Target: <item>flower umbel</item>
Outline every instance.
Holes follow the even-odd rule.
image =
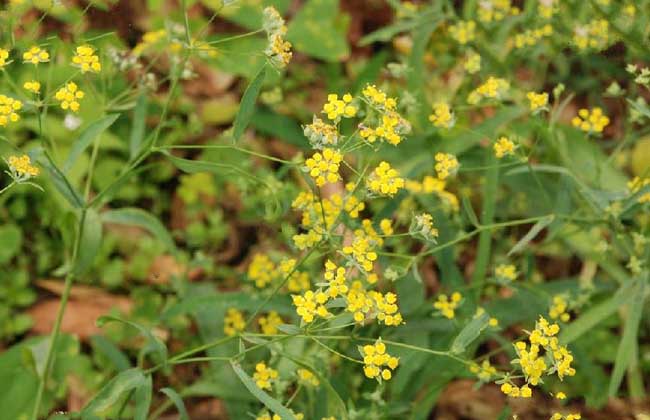
[[[99,57],[95,53],[95,49],[91,46],[87,45],[77,46],[75,54],[72,59],[72,65],[79,68],[82,73],[92,72],[93,73],[99,73],[101,70],[101,64],[99,61]]]
[[[591,110],[585,109],[580,109],[577,116],[572,119],[572,125],[579,128],[583,131],[590,133],[602,133],[604,128],[610,123],[610,119],[605,115],[600,107],[595,107]]]
[[[59,102],[60,100],[60,105],[63,110],[70,110],[74,112],[78,111],[80,107],[78,100],[83,99],[85,95],[83,91],[79,90],[78,86],[74,82],[70,82],[56,92],[55,97]]]
[[[399,359],[386,352],[386,346],[379,338],[373,345],[368,344],[360,348],[360,352],[363,357],[364,367],[364,373],[366,377],[387,380],[391,379],[393,370],[397,368],[399,364]]]
[[[23,53],[23,61],[26,63],[30,63],[36,65],[40,63],[49,62],[50,56],[48,52],[44,50],[37,46],[32,46],[29,50]]]
[[[6,126],[10,122],[17,122],[20,118],[18,112],[22,107],[22,101],[0,94],[0,127]]]

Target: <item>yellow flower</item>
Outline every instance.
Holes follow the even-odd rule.
[[[351,255],[354,259],[365,272],[370,272],[373,268],[373,264],[377,259],[377,253],[373,251],[372,246],[368,237],[357,232],[355,232],[355,236],[351,245],[343,247],[343,253],[347,255]]]
[[[13,178],[18,181],[24,181],[32,177],[39,175],[40,171],[38,167],[32,165],[30,157],[27,155],[23,155],[21,156],[10,156],[7,162]]]
[[[309,290],[310,287],[309,274],[305,272],[301,272],[297,270],[293,270],[296,264],[296,259],[286,259],[281,261],[278,267],[280,271],[284,277],[289,276],[287,283],[287,289],[291,292],[300,292],[304,291]]]
[[[49,53],[37,46],[32,46],[27,52],[23,53],[23,61],[26,63],[30,63],[36,65],[40,63],[48,62],[50,58]]]
[[[439,180],[444,180],[450,176],[455,174],[459,166],[457,158],[453,155],[448,153],[443,153],[439,152],[434,157],[436,162],[434,167],[436,171]]]
[[[516,16],[521,12],[517,7],[513,7],[510,0],[483,0],[478,3],[478,16],[480,21],[485,22],[499,21],[510,15]]]
[[[481,57],[478,53],[471,52],[467,57],[464,63],[464,68],[469,74],[473,74],[478,73],[481,69]]]
[[[273,281],[277,273],[275,265],[267,255],[263,254],[255,254],[250,264],[247,272],[249,279],[253,280],[257,288],[263,288]]]
[[[439,234],[438,230],[433,227],[433,218],[430,214],[426,213],[421,213],[423,214],[416,215],[413,220],[409,229],[409,233],[413,235],[420,236],[426,240],[435,241]]]
[[[579,50],[584,50],[588,49],[601,50],[606,48],[609,43],[609,22],[604,19],[594,19],[586,25],[575,27],[574,32],[573,41]]]
[[[637,176],[627,183],[627,186],[631,194],[635,194],[640,191],[644,187],[650,185],[650,178],[646,178],[642,179]],[[640,195],[638,199],[638,203],[645,203],[650,202],[650,191]]]
[[[271,368],[266,366],[265,362],[258,362],[255,367],[255,372],[253,376],[257,386],[262,389],[270,390],[272,384],[278,377],[278,372]]]
[[[354,117],[357,112],[357,108],[351,104],[353,97],[347,92],[340,100],[337,94],[328,94],[328,102],[323,107],[322,112],[327,115],[328,120],[339,121],[342,116],[348,118]]]
[[[240,332],[244,330],[246,325],[243,315],[243,313],[235,308],[229,308],[226,313],[224,321],[224,334],[228,336],[233,336]]]
[[[375,341],[374,345],[367,344],[360,349],[364,364],[364,373],[366,377],[386,380],[390,380],[392,377],[392,371],[398,367],[399,363],[399,359],[386,352],[386,347],[381,338]]]
[[[459,305],[462,299],[462,295],[458,292],[453,292],[450,300],[447,295],[443,294],[439,295],[437,301],[433,303],[434,308],[438,310],[440,314],[449,319],[453,319],[455,316],[455,310]]]
[[[550,418],[550,420],[580,420],[581,418],[581,414],[577,413],[571,414],[569,414],[565,416],[560,413],[556,412]]]
[[[497,266],[495,270],[495,275],[498,279],[502,279],[508,281],[515,281],[518,275],[517,270],[515,266],[511,264],[505,265],[507,264],[502,264]]]
[[[449,32],[450,36],[460,44],[464,45],[471,41],[475,40],[475,32],[476,24],[473,20],[465,21],[461,20],[456,24],[449,26]]]
[[[315,181],[317,186],[322,186],[328,183],[335,183],[341,178],[338,172],[340,164],[343,159],[343,155],[339,152],[330,148],[325,148],[322,153],[317,152],[310,158],[305,161],[306,167],[310,175]]]
[[[566,394],[563,392],[558,392],[555,394],[555,398],[558,399],[562,400],[566,399]]]
[[[29,81],[24,83],[23,88],[33,93],[39,93],[40,91],[41,86],[39,82],[37,81]]]
[[[138,56],[140,55],[147,49],[158,42],[167,35],[166,30],[162,29],[161,30],[151,31],[147,32],[143,34],[140,42],[134,47],[132,51],[133,55]]]
[[[560,0],[539,0],[538,8],[538,12],[541,17],[545,19],[550,19],[557,10],[557,6]]]
[[[445,103],[440,102],[433,105],[433,114],[429,115],[429,121],[433,123],[435,127],[447,128],[451,128],[454,124],[455,121],[454,116],[450,109],[449,105]]]
[[[0,127],[6,126],[10,122],[17,122],[20,118],[18,112],[22,107],[22,101],[0,94]]]
[[[507,80],[490,76],[487,81],[478,87],[469,94],[467,99],[468,103],[473,104],[473,105],[479,103],[481,99],[485,98],[492,99],[501,99],[509,89],[510,85]]]
[[[500,159],[507,155],[513,155],[515,148],[515,144],[510,140],[506,137],[502,137],[497,140],[493,146],[494,152],[496,157]]]
[[[577,116],[572,119],[572,125],[588,133],[602,133],[605,127],[610,124],[610,119],[605,115],[600,107],[595,107],[591,110],[585,109],[580,109]]]
[[[263,14],[263,27],[267,34],[267,38],[269,43],[265,51],[265,53],[270,60],[272,64],[278,68],[284,68],[290,61],[292,57],[291,47],[291,43],[284,39],[287,29],[285,21],[274,7],[270,6],[264,9]]]
[[[301,368],[297,369],[297,374],[300,381],[301,382],[306,385],[315,387],[319,385],[321,383],[318,379],[314,374],[314,373],[307,369]]]
[[[479,365],[476,363],[472,363],[469,368],[470,371],[478,377],[480,381],[484,382],[488,382],[493,377],[497,375],[497,370],[491,365],[489,360],[485,360]]]
[[[569,322],[570,318],[570,314],[567,311],[568,305],[563,295],[555,295],[553,298],[551,307],[549,313],[550,318],[555,319],[559,319],[563,322]]]
[[[399,176],[399,172],[391,167],[389,163],[382,161],[368,178],[366,185],[370,191],[380,195],[394,196],[400,189],[404,187],[405,183],[404,179]]]
[[[363,89],[362,93],[367,100],[372,104],[377,107],[383,110],[392,111],[396,111],[397,103],[396,99],[387,96],[386,93],[379,89],[374,85],[369,84]]]
[[[312,124],[304,126],[303,130],[304,134],[309,140],[312,146],[317,149],[321,149],[325,146],[331,145],[336,146],[340,137],[336,126],[325,123],[314,115]]]
[[[278,333],[278,326],[284,323],[282,319],[276,311],[270,311],[266,317],[260,317],[258,322],[260,327],[263,334],[270,335],[274,335]]]
[[[314,293],[312,290],[309,290],[302,295],[292,295],[293,304],[296,306],[296,312],[302,319],[306,323],[312,323],[316,315],[322,318],[326,318],[331,315],[324,305],[327,301],[328,297],[325,293],[321,292]]]
[[[539,42],[542,38],[551,36],[553,33],[553,28],[549,23],[543,26],[535,29],[530,29],[523,32],[515,35],[514,42],[515,48],[521,49],[521,48],[533,46]]]
[[[530,103],[530,110],[533,112],[546,109],[548,102],[548,93],[542,92],[544,93],[537,93],[533,91],[527,92],[527,97]]]
[[[392,221],[389,219],[382,219],[380,222],[380,229],[385,236],[389,236],[393,234],[394,232],[392,225]]]
[[[5,49],[1,48],[0,49],[0,68],[6,65],[6,63],[9,57],[9,51]]]
[[[70,82],[56,92],[55,97],[59,102],[60,100],[60,105],[63,110],[67,110],[69,109],[74,112],[78,111],[80,106],[78,100],[84,99],[84,92],[78,89],[78,86],[74,82]]]
[[[72,59],[72,65],[76,67],[80,68],[81,72],[84,73],[90,72],[97,73],[101,72],[101,64],[99,61],[99,57],[95,53],[95,49],[91,46],[87,45],[83,45],[76,48],[76,52]]]

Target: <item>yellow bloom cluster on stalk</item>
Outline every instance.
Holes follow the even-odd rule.
[[[542,92],[544,93],[538,93],[531,91],[526,94],[527,99],[529,100],[530,106],[530,111],[535,112],[546,109],[548,104],[548,93]]]
[[[564,296],[560,295],[555,295],[552,300],[551,306],[549,310],[549,314],[550,318],[554,320],[559,319],[565,323],[570,321],[570,315],[567,311],[568,307],[568,304]]]
[[[263,334],[272,335],[276,335],[279,331],[278,326],[282,325],[284,322],[276,311],[271,311],[265,316],[259,318],[258,323]]]
[[[491,365],[490,361],[486,359],[480,365],[476,363],[471,363],[469,368],[470,372],[476,375],[478,379],[482,382],[488,382],[498,374],[496,368]]]
[[[416,194],[435,194],[446,204],[448,209],[455,211],[459,211],[459,200],[455,194],[446,190],[446,181],[426,174],[420,182],[412,180],[407,180],[404,187],[409,191]]]
[[[244,331],[246,325],[243,314],[242,312],[235,308],[229,308],[226,312],[224,320],[224,334],[227,336],[235,336],[240,332]]]
[[[519,15],[520,11],[519,7],[512,6],[511,0],[484,0],[479,2],[478,3],[478,19],[483,22],[501,21],[506,17]]]
[[[508,381],[501,384],[501,390],[504,394],[514,397],[529,398],[532,394],[531,386],[537,386],[541,381],[542,376],[556,374],[561,381],[566,376],[575,376],[575,370],[571,365],[574,358],[566,347],[560,345],[557,336],[561,328],[556,324],[551,324],[544,318],[540,316],[535,328],[529,335],[528,342],[522,341],[517,342],[514,346],[519,357],[511,362],[520,366],[525,378],[526,384],[520,387]]]
[[[577,116],[572,119],[572,125],[588,133],[602,133],[605,127],[610,124],[610,119],[605,115],[600,107],[595,107],[591,110],[587,109],[580,109]]]
[[[39,168],[33,165],[29,156],[27,155],[23,155],[21,156],[10,156],[7,161],[12,177],[18,182],[27,180],[32,177],[38,176],[40,172]]]
[[[296,265],[296,260],[292,258],[288,259],[285,259],[281,261],[278,267],[280,273],[283,278],[289,276],[286,283],[287,290],[291,292],[299,292],[307,290],[310,288],[309,273],[299,271],[294,269]]]
[[[287,289],[291,292],[298,292],[309,289],[310,286],[308,274],[294,269],[296,263],[296,259],[283,259],[277,266],[268,255],[260,253],[254,255],[248,268],[247,275],[249,279],[255,282],[255,286],[261,289],[276,281],[282,280],[289,275],[286,284]]]
[[[55,94],[55,99],[60,102],[60,107],[64,110],[70,110],[74,112],[78,111],[80,107],[79,100],[83,99],[85,95],[78,87],[75,82],[68,82],[65,86],[59,89]]]
[[[321,291],[315,293],[311,290],[309,290],[302,295],[292,295],[293,304],[296,306],[296,312],[301,318],[303,322],[308,323],[313,322],[316,316],[323,318],[331,317],[331,314],[324,305],[328,299],[327,295]]]
[[[366,377],[386,380],[390,380],[392,377],[392,371],[398,367],[399,363],[399,359],[387,353],[385,344],[379,339],[372,345],[365,345],[360,350],[364,364],[364,373]]]
[[[389,219],[382,219],[380,222],[380,229],[385,236],[389,236],[393,234],[394,230],[392,226],[392,221]]]
[[[579,26],[574,29],[573,41],[579,50],[588,50],[586,49],[600,50],[605,49],[609,43],[609,22],[604,19],[594,19],[586,25]]]
[[[400,177],[398,171],[391,167],[389,163],[382,161],[375,169],[369,177],[366,184],[369,190],[372,192],[380,195],[391,196],[395,195],[400,189],[404,187],[405,183],[404,179]]]
[[[22,109],[22,102],[19,100],[0,94],[0,127],[6,126],[11,122],[17,122],[20,118],[18,111]]]
[[[28,91],[37,94],[40,92],[41,84],[37,81],[28,81],[23,84],[23,88]]]
[[[359,133],[363,139],[370,143],[374,143],[378,140],[386,142],[393,145],[398,145],[402,140],[402,136],[410,130],[410,126],[400,115],[397,111],[397,100],[388,96],[374,85],[369,84],[363,89],[362,93],[367,102],[379,113],[376,127],[374,128],[361,124]]]
[[[336,126],[323,122],[321,119],[314,116],[312,124],[304,125],[303,132],[308,139],[313,148],[318,149],[322,149],[327,146],[337,146],[340,137]]]
[[[255,373],[253,374],[253,378],[257,386],[262,389],[270,390],[273,382],[279,377],[278,372],[274,369],[267,367],[266,363],[262,361],[256,364],[255,369]]]
[[[143,34],[140,43],[136,44],[132,51],[133,55],[138,56],[144,53],[148,49],[152,46],[156,44],[167,36],[167,31],[164,29],[159,29],[161,30],[149,31]]]
[[[495,270],[495,276],[499,279],[504,280],[509,282],[514,281],[518,277],[518,273],[515,265],[509,264],[502,264],[497,266]]]
[[[559,0],[538,0],[539,4],[538,5],[538,12],[541,17],[545,19],[549,19],[558,11]]]
[[[469,74],[473,74],[478,73],[481,69],[481,57],[478,53],[470,52],[466,58],[464,64],[464,68]]]
[[[9,51],[5,49],[1,48],[0,49],[0,68],[6,65],[9,57]]]
[[[297,374],[299,381],[305,385],[315,387],[319,386],[320,382],[314,373],[307,369],[301,368],[297,370]]]
[[[490,76],[487,81],[475,89],[468,95],[467,102],[473,105],[478,104],[483,99],[501,99],[507,92],[509,90],[510,84],[507,80]]]
[[[274,280],[276,269],[275,265],[268,255],[264,254],[255,254],[248,268],[248,277],[255,282],[256,287],[263,288]]]
[[[429,121],[433,123],[435,127],[446,128],[450,128],[455,124],[455,119],[450,107],[447,103],[442,102],[438,102],[433,105],[433,113],[429,117]]]
[[[514,143],[506,137],[501,137],[494,143],[493,147],[495,155],[498,159],[500,159],[508,155],[513,155],[516,147]]]
[[[556,412],[551,416],[549,420],[579,420],[582,418],[580,413],[569,414],[565,416],[563,414]]]
[[[637,176],[627,183],[627,186],[631,194],[635,194],[640,191],[644,187],[650,185],[650,177],[645,178],[641,179],[641,178]],[[646,203],[650,202],[650,192],[647,192],[639,196],[638,201],[640,203]]]
[[[324,104],[322,113],[326,114],[328,119],[336,122],[340,121],[341,117],[350,118],[354,117],[357,113],[357,108],[352,104],[353,98],[348,92],[340,98],[337,94],[329,94],[327,98],[328,102]]]
[[[519,49],[536,45],[539,41],[545,37],[550,37],[553,33],[553,28],[549,23],[543,26],[535,29],[531,29],[527,30],[522,33],[515,34],[514,39],[514,44],[515,48]]]
[[[464,45],[474,40],[475,36],[476,23],[472,20],[466,21],[460,20],[456,24],[449,26],[449,33],[452,38],[460,44]]]
[[[36,65],[40,63],[48,62],[50,58],[49,54],[46,50],[42,50],[39,46],[32,46],[29,50],[23,53],[23,62]]]
[[[433,218],[429,213],[425,213],[414,216],[412,224],[409,230],[409,233],[415,236],[418,236],[428,241],[435,241],[439,234],[438,230],[433,226]]]
[[[455,318],[455,311],[459,305],[462,300],[462,295],[458,292],[453,292],[450,299],[446,294],[440,294],[437,299],[437,301],[433,303],[434,308],[438,310],[441,315],[449,319]]]
[[[310,176],[315,180],[316,185],[320,187],[328,183],[335,183],[341,178],[338,172],[340,164],[343,159],[343,155],[334,149],[326,148],[321,153],[317,152],[310,158],[305,161],[305,164]]]
[[[444,180],[451,176],[455,175],[459,167],[459,163],[457,159],[454,155],[447,153],[438,152],[434,157],[436,163],[435,163],[434,167],[437,174],[438,179]]]
[[[284,20],[274,7],[268,5],[263,12],[263,27],[267,34],[267,38],[269,43],[265,51],[265,53],[273,65],[279,68],[284,68],[290,61],[292,57],[291,47],[291,43],[285,40],[287,29]]]
[[[88,45],[77,46],[74,57],[72,59],[72,65],[79,68],[82,73],[92,72],[93,73],[99,73],[102,69],[99,57],[95,54],[95,50],[92,46]]]
[[[256,420],[283,420],[282,417],[277,414],[273,414],[272,416],[268,413],[264,413],[261,415],[256,417]],[[304,414],[302,413],[296,413],[292,411],[292,412],[296,420],[303,420],[304,418]]]

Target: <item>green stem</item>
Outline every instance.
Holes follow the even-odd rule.
[[[13,181],[12,182],[2,189],[0,191],[0,195],[7,191],[8,190],[15,185],[17,184],[15,183],[17,182]]]

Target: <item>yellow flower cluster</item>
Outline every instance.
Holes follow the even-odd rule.
[[[421,193],[428,194],[435,193],[452,211],[459,211],[459,201],[455,194],[445,190],[446,185],[446,181],[437,178],[432,176],[427,175],[423,177],[422,182],[411,180],[407,180],[404,187],[411,192],[419,194]]]
[[[364,234],[359,234],[358,230],[351,245],[343,247],[343,253],[346,255],[350,255],[359,266],[361,268],[366,272],[372,271],[374,262],[377,260],[377,253],[373,251],[373,247],[371,242],[371,238]]]
[[[228,336],[234,336],[241,332],[245,329],[246,323],[243,316],[242,312],[235,308],[229,308],[226,313],[224,320],[224,334]]]
[[[314,373],[307,369],[299,368],[297,371],[297,375],[300,382],[308,386],[312,386],[317,387],[321,383]]]
[[[450,176],[455,175],[456,172],[459,166],[459,163],[457,159],[454,155],[447,153],[438,152],[434,157],[436,163],[435,163],[434,167],[437,174],[438,179],[443,180],[447,179]]]
[[[374,85],[368,84],[362,91],[362,93],[367,100],[373,105],[383,110],[391,111],[395,111],[397,107],[397,102],[395,98],[388,97],[385,92],[379,89]]]
[[[282,420],[282,418],[277,414],[273,414],[272,417],[269,413],[265,413],[261,415],[256,417],[256,420]],[[296,413],[292,411],[296,420],[303,420],[304,418],[304,414],[302,413]]]
[[[567,302],[563,295],[555,295],[552,300],[551,306],[549,310],[549,314],[550,318],[555,320],[559,319],[563,322],[569,322],[570,318],[570,314],[567,312],[568,306]]]
[[[529,91],[526,96],[530,103],[530,110],[533,112],[546,109],[548,102],[548,93],[545,92],[541,93],[537,93],[533,91]]]
[[[296,305],[296,312],[301,318],[303,322],[308,323],[313,322],[316,316],[323,318],[331,317],[331,314],[324,305],[328,299],[327,295],[321,291],[315,293],[311,290],[307,290],[303,295],[292,295],[292,300],[295,307]]]
[[[609,22],[604,19],[594,19],[589,24],[577,27],[574,30],[573,41],[579,50],[584,50],[588,49],[601,50],[607,47],[609,43]]]
[[[467,102],[473,105],[478,104],[483,98],[492,99],[501,99],[509,89],[510,85],[507,80],[490,76],[487,81],[475,89],[468,95]]]
[[[326,114],[328,119],[334,121],[338,122],[341,117],[351,118],[355,116],[357,112],[357,108],[352,103],[353,98],[349,93],[345,93],[340,100],[337,94],[329,94],[327,98],[328,102],[323,107],[322,113]]]
[[[279,376],[277,371],[269,367],[267,367],[265,362],[258,362],[255,367],[255,372],[253,378],[257,386],[262,389],[270,390],[272,384]]]
[[[559,0],[539,0],[538,8],[538,12],[541,17],[545,19],[550,19],[555,13],[558,9]]]
[[[9,51],[5,49],[1,48],[0,49],[0,68],[6,65],[7,61],[9,57]]]
[[[26,63],[30,63],[36,65],[40,63],[49,62],[50,56],[48,52],[44,50],[37,46],[33,46],[27,51],[23,55],[23,61]]]
[[[389,292],[384,295],[378,292],[372,290],[368,291],[364,290],[362,283],[358,280],[353,282],[349,292],[346,297],[347,304],[346,311],[352,313],[355,322],[361,324],[375,316],[379,323],[383,323],[387,326],[397,326],[403,323],[403,318],[396,303],[398,297],[393,293]],[[369,276],[368,282],[372,283]]]
[[[309,273],[294,270],[296,263],[296,259],[285,259],[279,263],[279,270],[283,277],[289,276],[286,285],[287,289],[291,292],[299,292],[307,290],[310,288]]]
[[[481,67],[481,56],[476,53],[472,52],[468,54],[468,55],[464,63],[464,68],[469,74],[474,74],[480,71]]]
[[[248,277],[255,282],[256,287],[263,288],[273,281],[275,277],[276,269],[275,265],[267,255],[263,254],[255,254],[248,268]]]
[[[483,22],[500,21],[509,15],[514,16],[519,15],[520,9],[511,5],[511,0],[484,0],[479,2],[478,3],[478,19]]]
[[[497,375],[497,371],[495,367],[492,366],[489,360],[484,360],[480,365],[476,363],[471,363],[469,369],[472,373],[476,375],[481,382],[488,382],[493,377]]]
[[[335,298],[348,292],[348,287],[346,283],[346,268],[338,266],[330,260],[327,260],[325,264],[325,272],[324,277],[328,285],[326,292],[328,298]]]
[[[580,413],[569,414],[565,416],[560,413],[556,412],[550,418],[550,420],[579,420],[582,418]]]
[[[437,301],[433,305],[443,316],[449,319],[453,319],[455,316],[455,310],[459,305],[462,299],[462,295],[458,292],[454,292],[451,296],[451,300],[446,294],[439,294]]]
[[[313,148],[317,149],[321,149],[326,146],[334,146],[338,144],[339,134],[336,126],[323,122],[321,119],[314,116],[312,124],[305,125],[303,129],[304,134],[308,139]]]
[[[95,53],[95,49],[91,46],[87,45],[77,46],[75,54],[72,59],[72,65],[79,68],[82,73],[92,72],[93,73],[99,73],[101,70],[101,64],[99,61],[99,57]]]
[[[527,384],[519,387],[508,382],[506,382],[501,385],[500,389],[504,394],[514,398],[528,398],[532,397],[532,390]]]
[[[379,224],[380,229],[385,236],[389,236],[393,234],[394,230],[392,226],[392,221],[389,219],[382,219],[380,222],[380,226]]]
[[[36,94],[40,92],[41,84],[37,81],[28,81],[24,83],[23,88],[31,92]]]
[[[404,187],[405,183],[404,179],[399,176],[399,172],[395,169],[391,167],[389,163],[382,161],[375,169],[371,175],[367,178],[367,186],[370,191],[380,195],[394,196],[400,189]]]
[[[290,61],[292,57],[291,47],[291,43],[285,40],[287,29],[284,20],[274,7],[268,5],[263,12],[263,27],[267,34],[267,38],[269,43],[265,51],[265,53],[273,65],[279,68],[285,67]]]
[[[162,29],[161,30],[151,31],[147,32],[143,34],[140,42],[134,47],[132,51],[133,55],[138,56],[142,54],[146,50],[160,41],[167,36],[166,30]]]
[[[590,133],[601,133],[606,126],[610,124],[610,119],[605,115],[600,107],[596,107],[591,110],[585,109],[580,109],[577,116],[572,119],[572,125],[579,128],[583,131]]]
[[[455,121],[453,113],[452,113],[449,105],[442,102],[440,102],[433,105],[433,113],[429,117],[429,121],[433,123],[435,127],[446,128],[451,128],[454,124]]]
[[[22,101],[0,94],[0,127],[6,126],[10,122],[17,122],[20,118],[18,112],[22,107]]]
[[[627,186],[631,194],[635,194],[642,188],[646,186],[650,185],[650,178],[646,178],[642,179],[637,176],[628,182]],[[639,203],[645,203],[650,202],[650,192],[646,192],[639,197],[638,200]]]
[[[449,26],[449,32],[450,36],[460,44],[464,45],[475,39],[475,35],[476,23],[472,20],[466,21],[460,20],[456,24]]]
[[[284,322],[276,311],[270,311],[267,316],[260,317],[258,321],[261,330],[263,334],[272,335],[277,334],[279,330],[278,326],[283,324]]]
[[[506,265],[507,264],[502,264],[497,266],[495,270],[495,276],[499,279],[509,281],[515,281],[518,275],[515,265],[510,264]]]
[[[38,176],[40,172],[39,168],[33,165],[29,156],[27,155],[23,155],[21,156],[10,156],[7,162],[13,177],[19,180],[25,180],[31,177]]]
[[[494,152],[496,157],[500,159],[507,155],[514,155],[515,145],[511,140],[506,137],[500,137],[493,145]]]
[[[78,111],[80,107],[78,100],[83,99],[85,95],[83,91],[79,90],[77,85],[73,82],[68,82],[65,86],[59,89],[55,94],[55,99],[60,101],[60,105],[63,110],[67,110],[69,109],[74,112]]]
[[[398,145],[402,140],[402,135],[406,133],[410,130],[410,126],[399,114],[396,110],[397,106],[397,102],[395,98],[388,97],[386,93],[377,88],[373,85],[367,85],[362,92],[365,98],[371,105],[377,109],[380,114],[380,119],[376,128],[369,127],[364,125],[359,126],[360,130],[359,135],[370,143],[375,143],[378,139],[393,145]]]
[[[437,229],[433,227],[433,217],[427,213],[423,213],[415,216],[411,227],[409,231],[412,235],[420,236],[426,240],[433,241],[438,237],[439,233]]]
[[[366,345],[361,348],[361,354],[363,358],[364,366],[364,374],[369,378],[375,378],[379,379],[380,377],[384,380],[390,380],[392,376],[392,371],[398,367],[399,363],[399,359],[387,353],[385,344],[379,339],[372,345]]]
[[[335,183],[340,179],[339,170],[339,165],[343,159],[343,155],[334,149],[329,148],[325,148],[322,153],[317,152],[310,158],[305,161],[306,168],[311,176],[315,181],[317,186],[322,186],[328,183]]]
[[[543,26],[535,29],[530,29],[518,34],[514,35],[514,44],[515,48],[519,49],[536,45],[542,38],[551,36],[553,33],[553,28],[549,23]]]

